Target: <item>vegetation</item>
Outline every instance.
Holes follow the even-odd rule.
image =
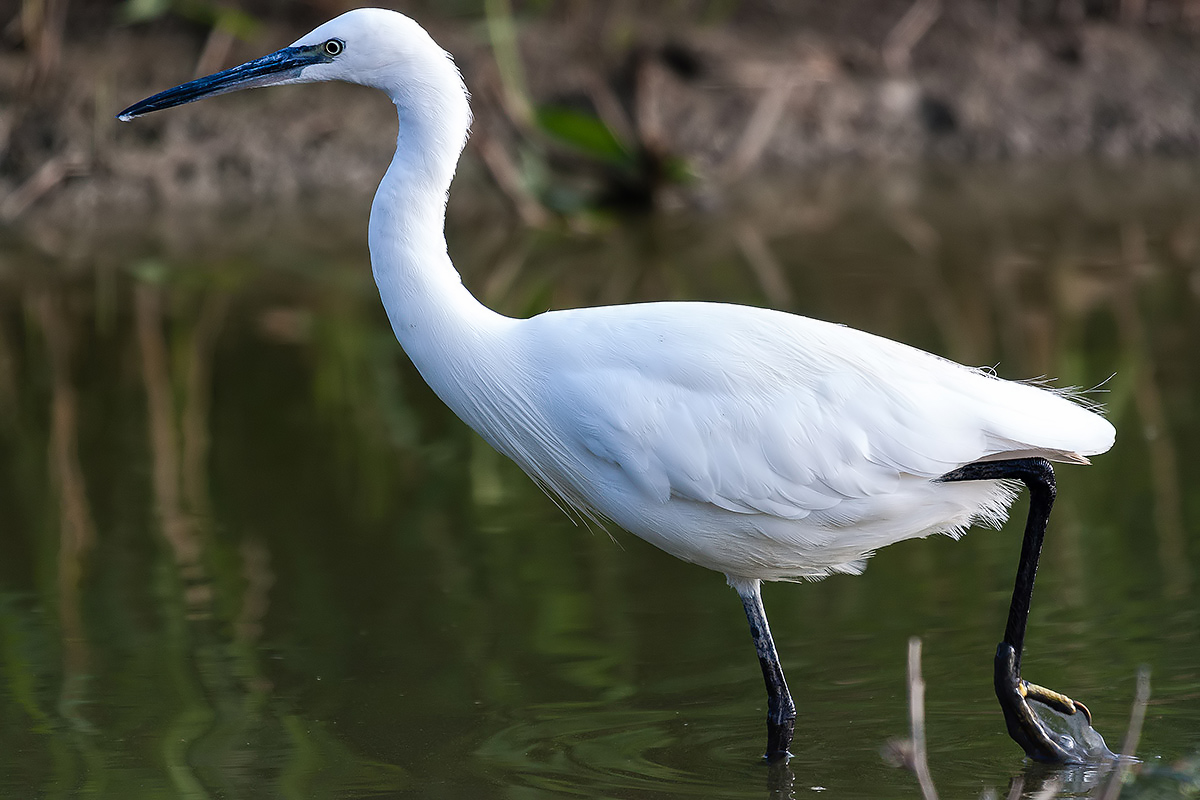
[[[1200,153],[1200,91],[1190,77],[1200,66],[1196,0],[873,0],[832,4],[818,0],[702,0],[624,3],[475,0],[445,3],[418,0],[404,5],[455,51],[473,89],[477,121],[464,172],[500,191],[523,222],[539,227],[558,220],[586,229],[598,211],[671,209],[711,204],[743,180],[847,161],[981,161],[1088,156],[1116,159]],[[342,107],[276,109],[276,134],[265,141],[223,117],[228,105],[208,104],[209,126],[193,126],[182,113],[118,130],[111,114],[131,94],[222,67],[287,39],[345,8],[332,0],[108,0],[70,4],[65,0],[23,0],[3,43],[10,57],[0,75],[0,220],[122,203],[137,211],[209,202],[213,185],[277,202],[308,196],[299,188],[319,184],[328,192],[332,176],[376,174],[372,132],[391,120],[338,127],[339,166],[314,158]]]

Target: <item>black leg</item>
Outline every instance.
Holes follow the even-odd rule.
[[[790,757],[789,748],[793,737],[796,712],[770,631],[764,608],[762,604],[759,580],[736,587],[742,599],[764,678],[768,699],[766,760],[772,762]]]
[[[941,482],[976,480],[1021,480],[1030,490],[1030,504],[1014,589],[1003,640],[998,647],[994,664],[994,684],[997,697],[1003,710],[1009,734],[1033,760],[1054,763],[1076,763],[1094,760],[1098,754],[1073,738],[1056,734],[1048,729],[1027,701],[1035,700],[1068,716],[1081,712],[1090,731],[1091,714],[1086,707],[1061,694],[1025,681],[1019,676],[1026,627],[1040,553],[1056,491],[1053,469],[1048,461],[1042,457],[970,463],[939,478]]]

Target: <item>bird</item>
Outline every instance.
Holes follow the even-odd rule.
[[[1056,490],[1052,462],[1085,464],[1114,445],[1115,427],[1073,392],[1013,381],[853,328],[770,309],[710,302],[660,302],[553,310],[527,318],[510,318],[486,307],[465,287],[449,256],[444,232],[447,197],[472,124],[468,90],[453,59],[416,21],[396,11],[364,8],[345,12],[276,52],[156,94],[122,110],[120,120],[251,87],[330,81],[358,84],[384,91],[398,111],[397,147],[371,205],[368,238],[373,277],[397,340],[428,385],[457,416],[579,519],[617,525],[674,556],[723,574],[742,600],[767,691],[767,762],[787,762],[797,715],[762,603],[762,582],[813,580],[837,573],[861,573],[867,558],[884,545],[939,533],[957,537],[975,523],[999,525],[1022,482],[1031,498],[1008,622],[994,661],[994,686],[1010,735],[1034,760],[1073,764],[1098,758],[1093,747],[1049,728],[1037,706],[1047,706],[1091,728],[1087,706],[1021,678],[1021,655],[1037,563]]]

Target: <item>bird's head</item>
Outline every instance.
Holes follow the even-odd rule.
[[[464,126],[469,123],[465,89],[460,74],[450,58],[415,21],[399,13],[385,9],[365,8],[350,11],[320,26],[288,47],[241,65],[180,85],[134,104],[117,115],[123,121],[204,98],[253,87],[338,80],[385,90],[401,110],[453,118],[457,106]]]

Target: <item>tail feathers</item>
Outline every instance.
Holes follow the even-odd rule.
[[[1087,457],[1104,453],[1114,445],[1115,427],[1098,413],[1094,405],[1081,404],[1077,392],[1054,390],[1028,384],[998,381],[992,385],[998,409],[1005,409],[1001,418],[993,417],[995,426],[989,435],[989,459],[1037,456],[1065,463],[1088,463]]]

